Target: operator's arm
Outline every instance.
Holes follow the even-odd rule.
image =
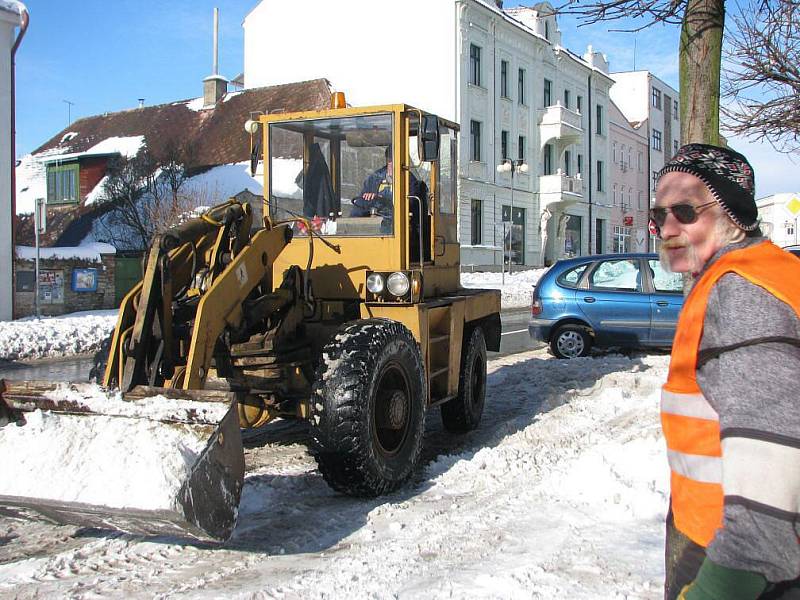
[[[723,525],[707,549],[706,561],[695,584],[720,585],[722,590],[730,585],[740,593],[727,598],[757,598],[757,580],[773,582],[792,580],[800,576],[800,556],[798,507],[800,503],[800,412],[798,408],[798,374],[800,370],[800,347],[785,343],[768,341],[724,352],[698,369],[698,385],[720,416],[724,504]],[[730,272],[719,280],[710,294],[700,349],[719,348],[761,337],[800,337],[800,320],[791,307],[763,289]],[[688,593],[687,598],[713,598],[712,594],[699,597]],[[753,587],[744,586],[743,581],[749,581]]]

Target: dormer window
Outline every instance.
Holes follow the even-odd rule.
[[[69,164],[56,164],[48,165],[47,170],[47,204],[66,204],[77,203],[79,200],[79,165],[77,161]]]

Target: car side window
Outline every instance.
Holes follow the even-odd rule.
[[[573,268],[561,274],[557,279],[558,283],[565,287],[576,288],[588,266],[585,264]]]
[[[641,280],[638,260],[626,260],[610,260],[599,263],[590,276],[589,283],[591,289],[625,291],[642,291]]]
[[[648,262],[653,278],[653,284],[656,292],[670,292],[683,293],[683,279],[681,273],[672,273],[667,271],[663,268],[658,260],[651,260]]]

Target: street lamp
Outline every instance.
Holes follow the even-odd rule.
[[[513,160],[505,158],[497,167],[497,172],[502,173],[511,173],[511,193],[509,221],[508,250],[508,271],[510,276],[512,270],[511,245],[511,241],[513,233],[513,220],[514,198],[514,172],[527,173],[529,168],[527,163],[522,159]]]

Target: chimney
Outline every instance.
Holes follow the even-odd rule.
[[[145,98],[138,98],[138,108],[143,108],[144,104]]]
[[[204,87],[204,108],[215,105],[220,99],[226,95],[228,81],[225,77],[218,75],[218,31],[219,9],[214,7],[213,36],[213,62],[212,75],[203,79]]]

